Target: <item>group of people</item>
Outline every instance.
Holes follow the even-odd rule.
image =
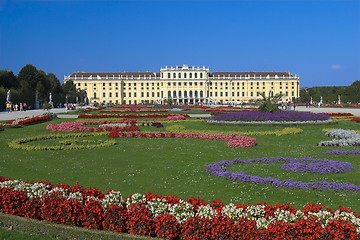
[[[71,103],[65,103],[66,110],[76,110],[76,105]]]
[[[281,107],[282,110],[288,110],[286,109],[291,110],[291,106],[292,104],[290,102],[286,103],[282,102]],[[294,111],[296,107],[296,103],[294,101],[293,106]]]
[[[26,103],[21,103],[18,105],[19,104],[14,104],[10,102],[6,103],[6,108],[7,112],[20,111],[26,111],[28,106],[27,105]]]

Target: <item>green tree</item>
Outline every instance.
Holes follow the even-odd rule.
[[[0,86],[2,86],[6,89],[18,89],[20,86],[20,84],[17,78],[12,71],[2,70],[0,70]]]
[[[262,112],[267,112],[274,113],[280,111],[279,106],[280,105],[279,102],[280,101],[282,96],[281,94],[277,94],[273,97],[269,96],[270,97],[266,97],[264,93],[259,92],[259,96],[260,94],[262,97],[261,101],[260,99],[260,104],[258,110]]]
[[[39,81],[41,81],[41,76],[39,73],[39,72],[36,67],[30,64],[26,64],[19,72],[18,77],[18,79],[21,83],[22,81],[27,82],[29,87],[33,90],[35,90]]]

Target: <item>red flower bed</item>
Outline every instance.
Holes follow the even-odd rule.
[[[120,110],[113,109],[109,110],[101,110],[100,113],[148,113],[165,112],[169,112],[166,110],[138,110],[134,109]]]
[[[29,117],[21,119],[16,119],[7,121],[6,123],[9,124],[14,124],[16,123],[18,125],[28,125],[36,123],[44,122],[52,119],[48,116],[36,116],[34,117]]]
[[[42,184],[50,191],[42,196],[29,198],[26,191],[37,191],[35,190],[12,190],[8,185],[0,187],[0,210],[6,214],[10,214],[43,220],[55,223],[71,225],[92,229],[107,230],[145,236],[157,237],[167,239],[297,239],[358,239],[359,235],[356,230],[357,222],[360,216],[350,209],[340,207],[336,210],[327,209],[322,205],[308,204],[300,211],[293,206],[289,204],[268,205],[264,203],[259,203],[255,205],[242,205],[238,204],[232,205],[237,209],[242,209],[244,216],[235,220],[223,210],[227,207],[219,200],[214,200],[210,204],[199,198],[186,199],[182,201],[174,196],[164,196],[150,192],[144,195],[137,196],[131,195],[124,203],[112,204],[106,209],[102,202],[111,191],[104,194],[95,188],[85,189],[77,184],[72,187],[66,184],[59,184],[54,186],[47,182],[28,183],[31,184]],[[159,202],[173,206],[186,203],[191,204],[192,215],[180,223],[176,216],[168,212],[156,215],[156,211],[149,211],[149,205],[153,202]],[[278,212],[286,212],[284,216],[291,214],[299,215],[299,211],[304,214],[291,222],[281,217],[277,218]],[[200,213],[201,208],[208,207],[216,212],[211,216],[205,216]],[[258,220],[275,219],[266,226],[258,227]],[[63,193],[81,193],[81,198],[68,197],[70,196]],[[322,211],[326,211],[326,224],[323,218],[321,219]],[[0,183],[11,181],[0,176]],[[132,201],[133,197],[140,200]],[[313,216],[319,212],[319,216]],[[351,214],[350,218],[345,214]],[[251,214],[247,218],[246,214]]]
[[[94,114],[81,114],[77,116],[79,117],[77,118],[165,118],[169,116],[176,116],[176,114],[149,114],[143,115],[129,114],[125,115],[109,114],[100,114],[102,115]],[[189,117],[188,115],[184,115],[184,116]]]
[[[332,116],[353,116],[353,114],[349,113],[319,113],[322,114]]]
[[[351,121],[360,122],[360,117],[355,117],[357,118],[352,118]]]

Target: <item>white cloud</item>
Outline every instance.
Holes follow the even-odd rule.
[[[336,65],[332,65],[331,68],[334,69],[342,69],[342,66],[338,64],[334,64]]]

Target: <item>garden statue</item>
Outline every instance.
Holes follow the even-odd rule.
[[[39,109],[39,105],[38,96],[38,90],[36,90],[35,101],[35,109]]]
[[[323,103],[323,97],[321,95],[320,102],[321,106]]]
[[[339,96],[338,94],[338,104],[341,104],[340,94]]]
[[[49,98],[49,103],[51,106],[52,108],[53,106],[52,98],[52,94],[50,91]]]
[[[10,103],[10,90],[8,90],[7,93],[6,99],[6,103]]]
[[[313,104],[313,98],[311,96],[310,104]]]

